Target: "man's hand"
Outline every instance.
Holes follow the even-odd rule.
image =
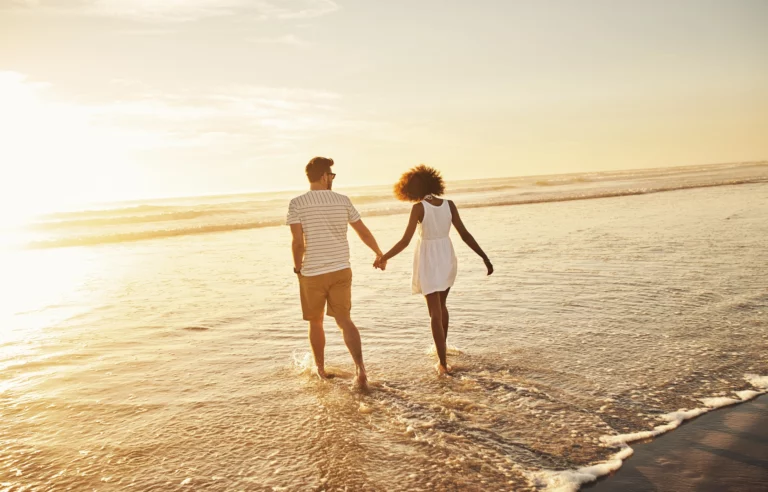
[[[374,268],[375,268],[381,269],[383,272],[386,268],[387,261],[381,257],[383,256],[378,254],[373,264]]]

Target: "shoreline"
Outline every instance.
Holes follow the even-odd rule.
[[[582,486],[580,490],[595,492],[606,492],[620,489],[624,492],[636,492],[652,490],[736,491],[768,490],[768,395],[764,394],[740,404],[716,409],[684,423],[672,432],[665,433],[651,440],[637,441],[631,444],[634,454],[626,459],[618,470]]]
[[[23,243],[19,250],[39,250],[65,248],[111,244],[132,243],[174,237],[202,235],[278,227],[284,222],[282,218],[267,218],[254,222],[200,225],[170,229],[118,232],[101,235],[74,236],[56,239],[35,240]],[[556,197],[546,196],[538,198],[509,199],[497,202],[467,203],[462,205],[462,209],[472,209],[544,204],[626,197],[710,188],[756,184],[768,184],[768,177],[751,177],[711,183],[695,183],[654,188],[632,188],[607,190],[588,195],[583,194],[567,195]],[[405,215],[407,210],[368,211],[364,214],[367,218],[395,215]]]

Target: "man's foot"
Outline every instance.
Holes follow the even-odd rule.
[[[316,366],[315,371],[317,375],[320,379],[328,379],[328,376],[323,367]]]
[[[435,366],[436,371],[438,375],[439,376],[450,375],[451,370],[452,370],[451,366],[446,364],[445,366],[441,364],[438,362]]]

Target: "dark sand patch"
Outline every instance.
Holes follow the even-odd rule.
[[[613,476],[609,476],[581,489],[593,492],[619,491],[624,492],[669,491],[684,492],[761,491],[768,490],[768,395],[764,395],[752,401],[708,413],[686,423],[677,429],[646,443],[630,443],[635,452]]]

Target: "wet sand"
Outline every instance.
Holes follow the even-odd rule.
[[[619,490],[623,492],[645,491],[741,491],[768,491],[768,395],[764,395],[750,402],[710,412],[683,425],[679,428],[647,443],[631,443],[635,452],[613,476],[609,476],[581,489],[593,492],[603,492]]]

